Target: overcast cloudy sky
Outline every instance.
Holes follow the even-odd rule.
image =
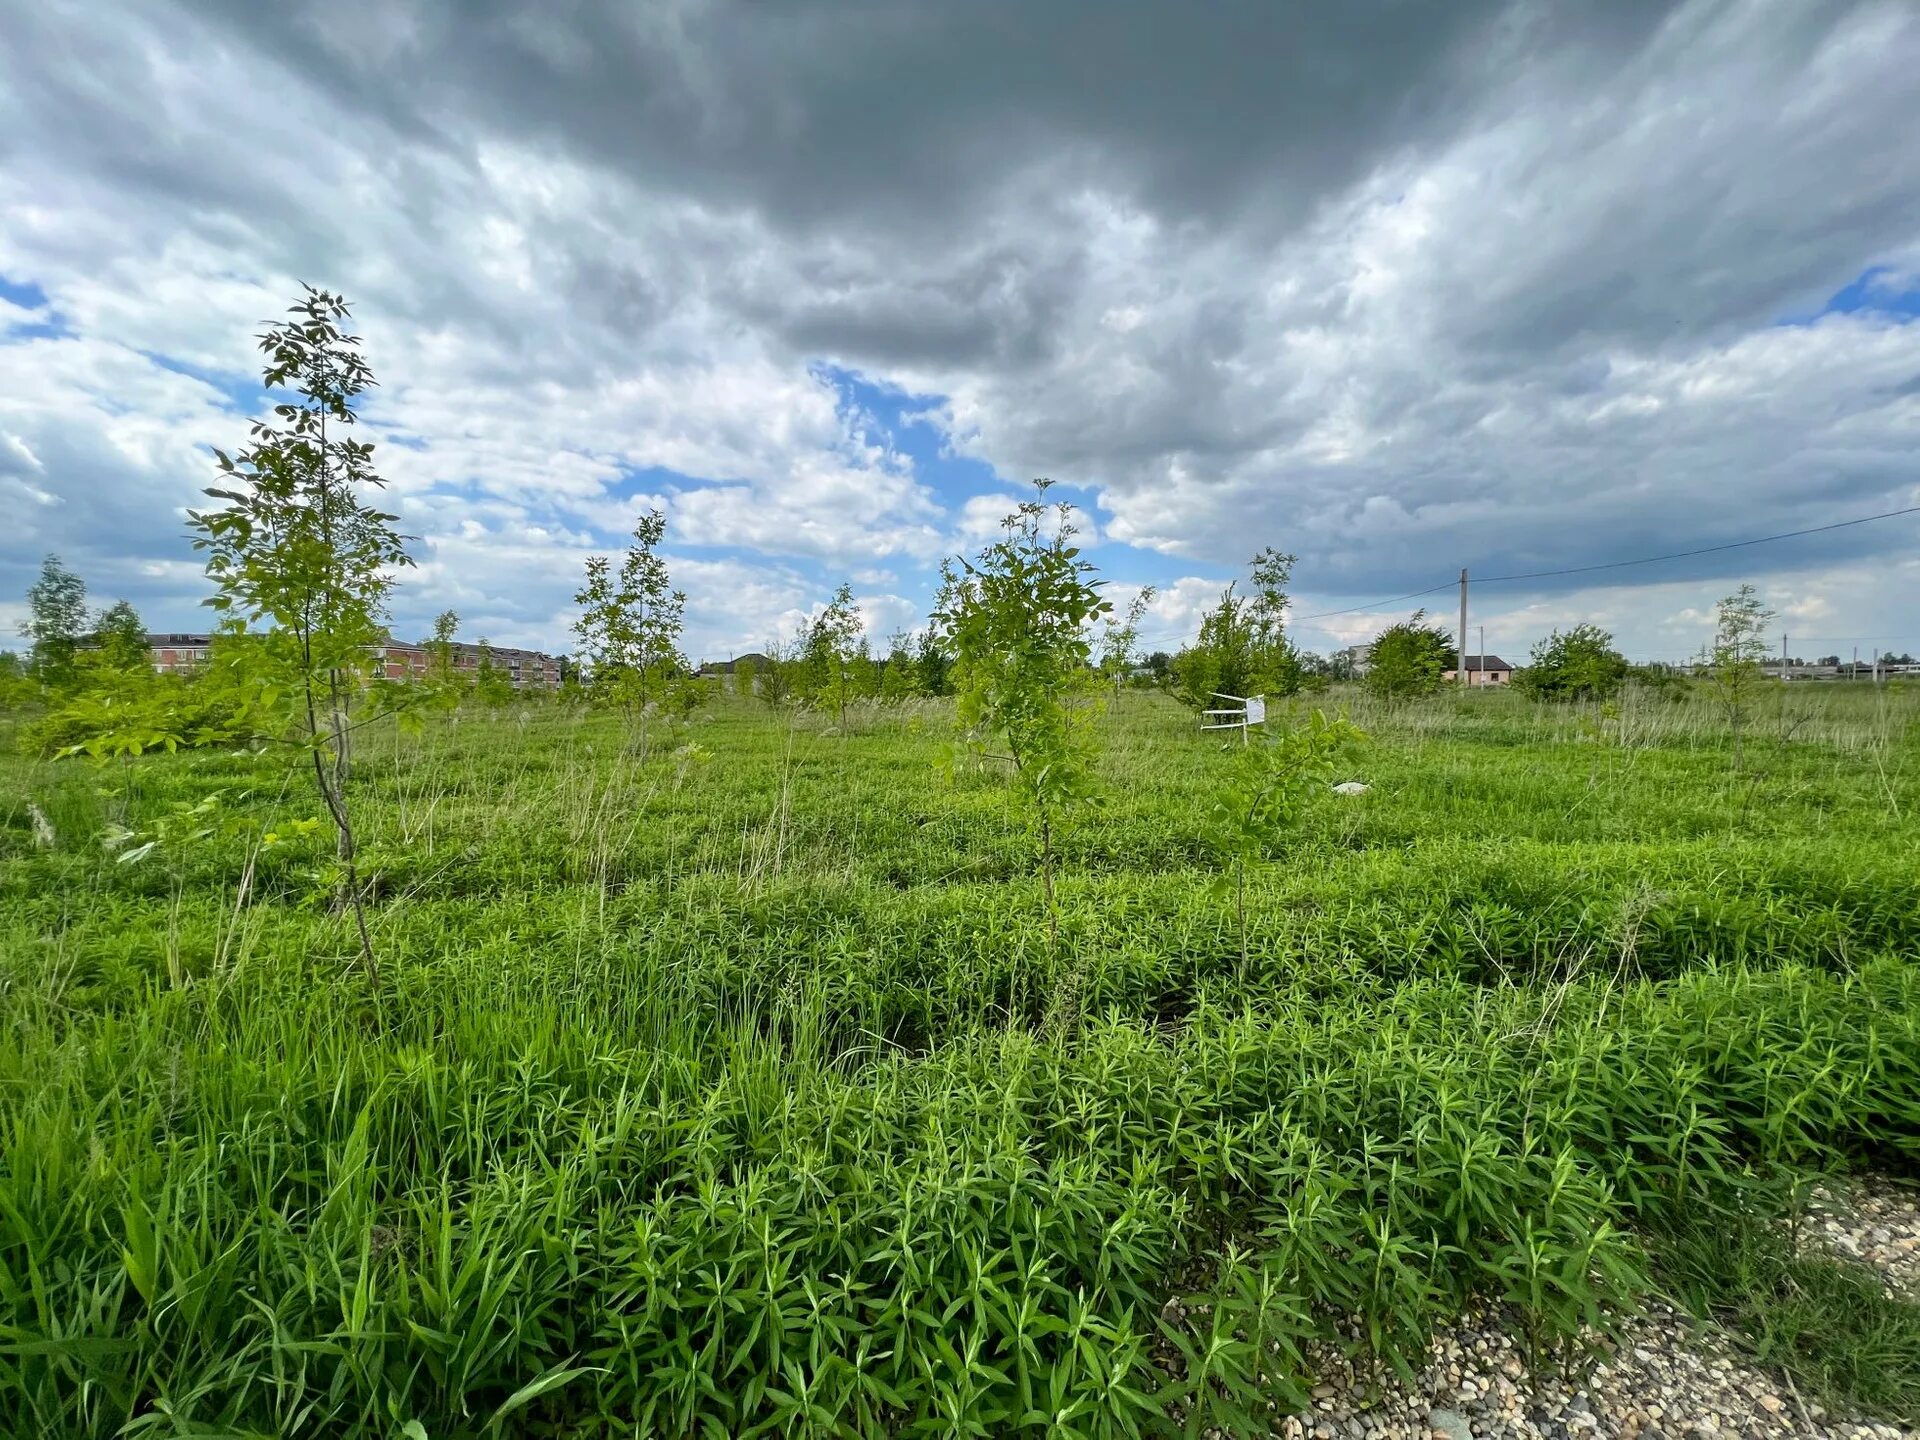
[[[157,629],[205,625],[183,513],[260,403],[251,335],[307,280],[348,294],[382,386],[365,413],[419,562],[394,607],[402,634],[452,605],[471,635],[562,650],[584,557],[617,544],[640,506],[662,504],[696,658],[765,644],[850,578],[876,635],[920,621],[938,558],[977,541],[1029,476],[1051,475],[1086,512],[1097,561],[1116,583],[1162,587],[1147,636],[1170,647],[1259,546],[1295,550],[1302,616],[1479,575],[1555,569],[1706,546],[1920,503],[1920,8],[1911,3],[1211,3],[569,3],[0,0],[0,622],[12,623],[41,554],[58,550],[101,600],[131,597]],[[1596,618],[1638,655],[1680,657],[1700,645],[1713,598],[1751,578],[1781,613],[1795,653],[1920,647],[1920,515],[1710,557],[1476,591],[1489,649],[1521,652],[1551,625]],[[1412,603],[1300,624],[1322,650],[1404,615]]]

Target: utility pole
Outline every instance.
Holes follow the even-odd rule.
[[[1482,671],[1485,672],[1487,663],[1486,658],[1484,631],[1484,624],[1477,625],[1477,641],[1480,647],[1479,653],[1482,663]]]
[[[1849,668],[1848,676],[1849,680],[1857,680],[1858,662],[1858,648],[1856,643],[1852,650],[1852,662]]]
[[[1468,570],[1463,567],[1460,573],[1460,602],[1458,640],[1458,681],[1463,686],[1468,685],[1466,642],[1468,618]]]
[[[1783,631],[1781,638],[1781,680],[1783,684],[1788,680],[1788,635]]]

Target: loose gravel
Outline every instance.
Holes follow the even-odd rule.
[[[1881,1273],[1891,1293],[1920,1302],[1920,1193],[1876,1176],[1861,1176],[1817,1188],[1810,1197],[1808,1212],[1801,1225],[1801,1244],[1814,1240],[1842,1256],[1858,1260]]]
[[[1470,1437],[1511,1437],[1515,1440],[1586,1440],[1593,1436],[1626,1440],[1743,1440],[1790,1436],[1843,1440],[1901,1440],[1916,1433],[1895,1426],[1831,1417],[1818,1402],[1802,1400],[1787,1382],[1743,1362],[1723,1334],[1697,1326],[1667,1306],[1655,1304],[1623,1324],[1615,1346],[1587,1374],[1529,1373],[1520,1344],[1494,1313],[1472,1312],[1436,1338],[1431,1361],[1415,1386],[1355,1373],[1334,1357],[1322,1358],[1312,1411],[1280,1420],[1276,1433],[1299,1440],[1466,1440]]]
[[[1908,1440],[1920,1431],[1829,1414],[1820,1402],[1800,1396],[1789,1379],[1760,1370],[1740,1355],[1726,1334],[1656,1302],[1626,1321],[1590,1369],[1570,1372],[1529,1371],[1523,1346],[1497,1312],[1473,1311],[1436,1337],[1429,1364],[1411,1387],[1393,1376],[1356,1372],[1338,1353],[1312,1356],[1319,1379],[1309,1412],[1275,1419],[1274,1432],[1298,1440],[1468,1440],[1474,1436],[1537,1440],[1735,1440],[1767,1440],[1785,1436],[1840,1440]],[[1892,1291],[1920,1299],[1920,1194],[1875,1177],[1859,1177],[1816,1189],[1797,1236],[1801,1245],[1820,1244],[1881,1271]]]

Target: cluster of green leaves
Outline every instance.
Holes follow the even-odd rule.
[[[1628,661],[1615,649],[1612,635],[1597,625],[1583,623],[1563,632],[1557,629],[1533,647],[1529,663],[1514,674],[1512,683],[1523,693],[1542,700],[1606,700],[1619,692],[1630,672]]]
[[[39,713],[25,726],[19,741],[29,752],[52,756],[85,755],[96,760],[124,760],[152,751],[221,743],[242,733],[240,698],[230,686],[203,673],[156,674],[144,625],[131,603],[121,600],[103,608],[86,629],[85,581],[50,554],[28,596],[29,618],[23,629],[34,645],[8,698],[13,705],[39,701]]]
[[[1434,693],[1439,689],[1445,673],[1457,664],[1457,652],[1453,641],[1441,627],[1427,622],[1423,612],[1417,612],[1410,620],[1388,627],[1375,638],[1370,647],[1363,683],[1371,693],[1391,702]]]
[[[1256,742],[1249,733],[1236,750],[1229,742],[1230,761],[1220,781],[1208,816],[1209,838],[1224,865],[1223,882],[1234,890],[1243,972],[1249,963],[1245,900],[1247,871],[1293,834],[1308,806],[1324,800],[1338,765],[1351,755],[1364,736],[1343,718],[1332,719],[1315,709],[1299,725],[1280,724],[1271,731],[1261,731]]]
[[[1735,593],[1721,600],[1716,608],[1716,629],[1707,670],[1708,685],[1725,714],[1732,743],[1732,759],[1735,770],[1742,767],[1746,730],[1756,693],[1766,680],[1759,664],[1768,651],[1766,631],[1775,614],[1763,605],[1752,585],[1743,583]]]
[[[834,713],[837,724],[844,729],[849,701],[878,693],[878,678],[864,636],[864,621],[854,601],[850,584],[842,583],[826,606],[802,630],[795,662],[798,697]]]
[[[1196,642],[1171,658],[1170,673],[1177,694],[1193,708],[1203,710],[1217,703],[1215,695],[1280,697],[1295,694],[1301,687],[1303,673],[1300,659],[1285,631],[1286,596],[1295,557],[1269,548],[1262,550],[1251,562],[1251,593],[1243,596],[1230,584],[1215,607],[1204,617]]]
[[[1111,610],[1091,567],[1072,540],[1071,506],[1045,502],[1048,481],[1036,481],[1036,499],[1024,502],[1004,521],[1005,537],[984,547],[974,559],[947,566],[934,626],[956,656],[957,716],[969,747],[978,755],[999,754],[1012,768],[1015,788],[1029,802],[1039,840],[1041,873],[1053,921],[1054,834],[1064,817],[1095,801],[1091,650],[1087,627]]]
[[[632,758],[617,717],[546,710],[409,733],[370,727],[356,759],[371,908],[392,977],[377,1003],[316,958],[340,952],[344,921],[312,903],[301,821],[283,815],[272,757],[216,752],[150,757],[124,817],[73,766],[0,769],[0,1271],[0,1431],[469,1437],[490,1434],[1258,1434],[1312,1383],[1308,1356],[1359,1320],[1366,1350],[1412,1365],[1427,1331],[1473,1297],[1505,1301],[1543,1349],[1639,1294],[1678,1220],[1740,1216],[1774,1170],[1920,1161],[1920,906],[1910,813],[1920,781],[1906,696],[1833,696],[1817,739],[1751,740],[1774,776],[1766,807],[1740,812],[1711,721],[1680,705],[1626,765],[1566,740],[1567,713],[1492,694],[1465,706],[1393,704],[1367,720],[1375,802],[1324,804],[1326,734],[1226,758],[1157,697],[1101,721],[1083,763],[1106,804],[1059,837],[1060,893],[1044,899],[992,776],[928,777],[932,707],[906,707],[847,742],[771,719],[755,704],[716,705],[699,744]],[[1248,871],[1242,947],[1216,903],[1221,760],[1277,782]],[[1069,1034],[1046,1022],[1069,966],[1087,1018]],[[17,797],[32,794],[60,839],[44,847]]]
[[[640,516],[616,577],[605,555],[588,559],[586,583],[575,599],[582,612],[574,627],[580,642],[578,658],[585,669],[590,692],[597,701],[635,711],[665,700],[675,681],[684,677],[688,668],[678,646],[684,626],[685,594],[672,587],[665,557],[660,552],[666,529],[665,516],[656,508]]]

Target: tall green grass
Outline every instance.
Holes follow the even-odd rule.
[[[1834,694],[1818,723],[1781,724],[1734,777],[1713,727],[1684,702],[1643,725],[1474,696],[1369,716],[1368,796],[1327,805],[1251,890],[1252,965],[1210,889],[1200,807],[1216,754],[1173,706],[1131,695],[1103,725],[1108,806],[1066,838],[1062,944],[1050,949],[1021,818],[992,774],[940,771],[947,720],[937,706],[860,714],[843,734],[733,702],[642,753],[613,719],[537,710],[367,738],[358,759],[388,993],[369,999],[310,847],[257,848],[257,831],[297,817],[273,770],[254,757],[204,753],[141,764],[135,778],[11,759],[0,779],[0,1432],[25,1435],[1164,1434],[1216,1425],[1254,1434],[1311,1382],[1303,1356],[1353,1316],[1386,1364],[1411,1361],[1429,1329],[1476,1295],[1501,1299],[1544,1352],[1650,1284],[1644,1236],[1747,1208],[1746,1191],[1779,1168],[1914,1167],[1920,1136],[1920,866],[1910,812],[1920,793],[1911,696]],[[216,789],[254,822],[162,865],[117,865],[98,838]],[[54,849],[34,844],[29,800],[55,825]]]

